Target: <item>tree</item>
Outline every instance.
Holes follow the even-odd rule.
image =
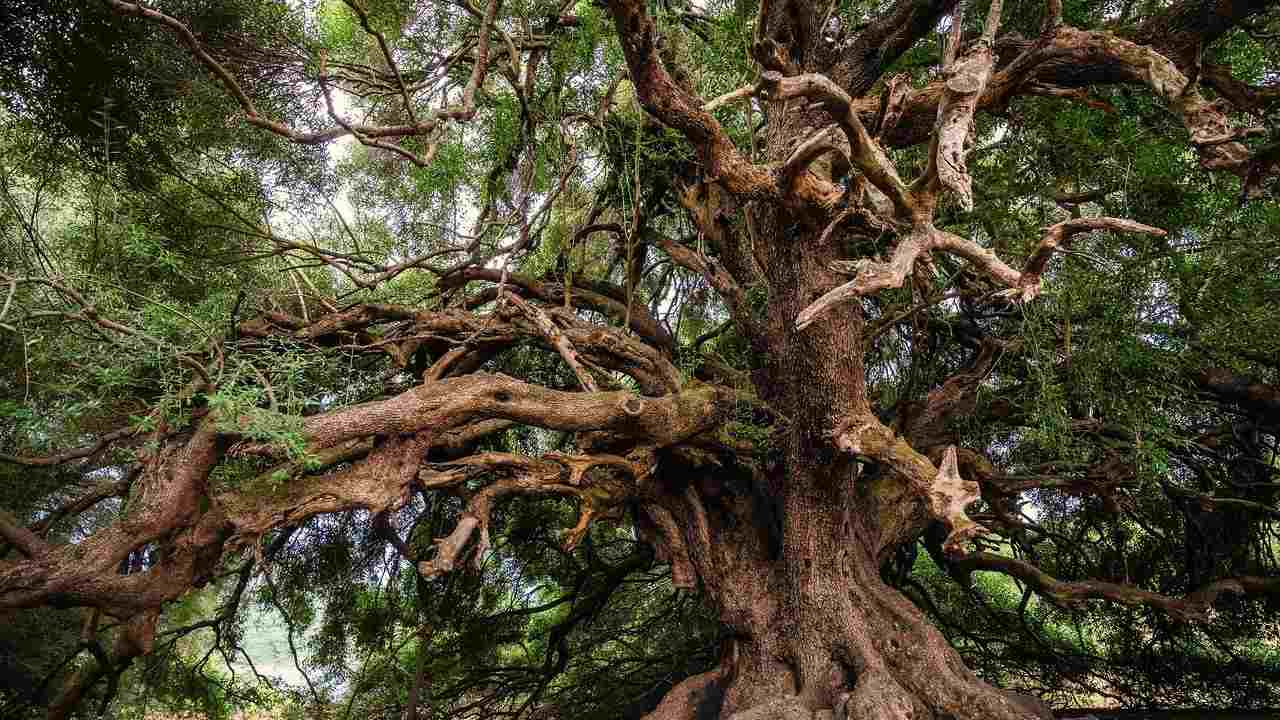
[[[390,560],[396,599],[343,587],[325,613],[375,638],[387,624],[410,629],[388,659],[413,642],[410,680],[369,661],[351,692],[384,690],[383,712],[417,714],[450,695],[454,711],[575,712],[552,682],[570,666],[572,633],[611,612],[656,613],[692,635],[679,684],[636,700],[652,720],[702,717],[1043,718],[1045,705],[977,678],[957,647],[995,678],[1020,665],[1053,668],[1058,609],[1107,602],[1150,638],[1182,637],[1178,628],[1225,622],[1224,652],[1263,687],[1279,672],[1247,636],[1274,601],[1277,423],[1280,418],[1276,175],[1274,5],[1265,1],[1023,5],[907,0],[890,3],[502,3],[180,4],[162,9],[111,0],[96,9],[34,3],[10,31],[21,49],[4,87],[14,145],[58,138],[92,163],[76,178],[57,178],[35,150],[6,169],[5,358],[10,478],[31,477],[0,514],[0,608],[84,608],[81,661],[49,704],[49,717],[68,717],[96,687],[106,708],[127,665],[204,629],[216,635],[203,659],[239,648],[238,610],[254,576],[303,541],[298,575],[338,584]],[[501,660],[505,623],[542,640],[535,673],[486,673],[445,690],[428,686],[438,641]],[[106,112],[92,129],[82,123],[83,95],[39,93],[66,71],[67,46],[101,49]],[[944,633],[929,620],[982,598],[985,573],[999,573],[1013,623],[972,617]],[[86,222],[40,226],[42,193],[94,188]],[[712,633],[679,594],[614,600],[627,581],[664,586],[655,557],[676,590],[698,592],[716,625]],[[294,633],[312,611],[266,572],[266,591]],[[993,654],[981,640],[991,627],[1040,643]],[[565,505],[530,500],[569,499],[578,517],[551,548]],[[1098,693],[1162,698],[1112,678]],[[225,592],[200,618],[191,608],[206,585]],[[126,119],[120,156],[110,149],[111,111]],[[346,630],[321,637],[331,660],[346,653]],[[355,149],[342,161],[324,152],[342,141]],[[540,578],[573,592],[542,597]]]

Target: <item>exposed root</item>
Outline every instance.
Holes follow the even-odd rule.
[[[887,670],[868,671],[859,678],[853,690],[844,701],[837,705],[834,714],[835,720],[928,720],[932,715],[925,706],[898,683]]]
[[[815,713],[811,710],[796,696],[785,696],[765,704],[756,706],[740,712],[735,713],[727,720],[813,720]]]

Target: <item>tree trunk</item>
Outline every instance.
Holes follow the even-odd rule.
[[[1007,720],[1053,716],[1036,700],[1003,692],[974,677],[945,638],[904,595],[882,582],[878,567],[895,544],[914,536],[924,515],[918,499],[900,494],[889,508],[850,454],[838,452],[831,441],[835,422],[851,410],[869,410],[861,347],[864,324],[859,304],[847,303],[832,310],[826,321],[797,332],[794,319],[809,303],[842,280],[831,267],[842,239],[837,235],[820,247],[809,240],[824,232],[807,218],[773,206],[759,210],[754,220],[762,241],[756,253],[769,291],[766,366],[755,375],[758,394],[788,420],[776,440],[780,456],[764,477],[766,496],[776,507],[762,510],[759,503],[736,505],[686,491],[686,503],[701,503],[685,521],[685,527],[703,525],[708,551],[694,554],[695,568],[733,641],[717,670],[691,678],[671,691],[649,719],[714,718],[753,720],[828,717],[864,720],[948,718],[959,720]],[[790,147],[783,137],[804,137],[803,129],[771,128],[771,146]],[[770,512],[782,520],[771,539]]]
[[[828,717],[815,712],[830,710],[837,719],[953,718],[963,720],[1051,717],[1032,700],[1009,695],[980,681],[970,672],[946,640],[908,599],[880,579],[875,535],[862,518],[855,501],[841,501],[839,476],[812,465],[809,471],[789,475],[784,518],[782,555],[771,562],[761,555],[764,539],[745,548],[741,538],[716,526],[734,526],[708,511],[712,563],[698,565],[709,595],[732,639],[717,670],[691,678],[671,691],[649,719],[718,718],[752,719]]]

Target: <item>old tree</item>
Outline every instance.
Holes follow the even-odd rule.
[[[59,717],[197,696],[222,709],[282,699],[252,664],[250,611],[275,617],[303,679],[294,702],[331,717],[1034,718],[1051,702],[1267,704],[1277,700],[1277,435],[1280,431],[1279,5],[1268,0],[688,2],[510,0],[95,3],[18,0],[1,20],[2,168],[0,606],[6,619],[4,708]]]

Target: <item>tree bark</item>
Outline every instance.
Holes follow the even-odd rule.
[[[763,478],[766,501],[777,504],[771,509],[747,502],[726,502],[690,485],[678,525],[705,529],[689,533],[689,546],[705,545],[703,553],[693,552],[695,570],[734,643],[718,668],[678,685],[648,717],[652,720],[684,718],[793,718],[827,717],[861,719],[904,718],[1006,719],[1044,717],[1047,710],[1034,699],[1010,695],[977,679],[942,635],[906,597],[880,580],[879,568],[884,551],[903,535],[902,521],[915,526],[924,515],[918,500],[903,497],[895,517],[886,516],[884,503],[871,496],[877,487],[851,456],[837,451],[831,442],[835,426],[850,409],[868,411],[861,345],[864,324],[857,304],[835,306],[821,323],[796,331],[793,318],[825,289],[841,281],[832,266],[840,238],[818,247],[798,240],[820,234],[812,219],[769,206],[753,219],[765,241],[762,262],[770,300],[765,321],[766,365],[756,376],[757,392],[790,421],[776,441],[781,457]],[[773,128],[778,147],[805,134],[803,128]],[[772,528],[765,514],[781,517],[780,527]]]
[[[576,497],[582,510],[563,547],[571,551],[593,520],[630,510],[681,588],[700,586],[728,636],[718,667],[677,684],[648,717],[652,720],[805,718],[1003,720],[1050,716],[1042,704],[997,689],[976,678],[918,608],[879,575],[884,558],[936,521],[946,526],[941,552],[952,553],[979,528],[964,513],[978,486],[964,477],[945,420],[963,411],[992,365],[995,340],[984,341],[971,367],[944,382],[890,427],[877,416],[867,395],[865,298],[926,277],[932,251],[952,254],[1005,289],[994,293],[1024,303],[1035,298],[1051,257],[1079,232],[1103,229],[1161,235],[1161,230],[1117,218],[1078,218],[1053,225],[1020,272],[976,242],[937,229],[932,218],[945,193],[973,207],[965,154],[976,110],[998,110],[1020,95],[1072,96],[1093,83],[1144,86],[1180,120],[1204,169],[1242,176],[1248,197],[1277,165],[1275,147],[1254,154],[1243,141],[1263,129],[1234,126],[1222,105],[1200,94],[1202,80],[1243,108],[1267,104],[1267,91],[1235,86],[1219,67],[1202,66],[1204,45],[1273,4],[1256,0],[1175,3],[1125,36],[1062,25],[1061,3],[1050,1],[1040,38],[996,37],[1002,3],[993,1],[981,40],[961,54],[959,24],[941,78],[919,89],[891,78],[881,99],[865,96],[892,63],[961,4],[953,0],[896,0],[847,43],[821,40],[829,21],[807,3],[762,1],[751,50],[762,71],[751,85],[722,96],[724,102],[754,97],[765,117],[763,160],[738,148],[683,72],[663,65],[669,46],[639,0],[611,0],[610,5],[636,97],[648,113],[683,136],[697,153],[696,177],[679,177],[677,195],[708,252],[644,228],[637,208],[633,227],[676,265],[704,277],[753,351],[751,384],[775,420],[771,440],[750,457],[700,459],[700,454],[738,451],[715,436],[725,416],[744,401],[742,388],[686,383],[671,356],[684,350],[660,322],[630,302],[639,271],[628,273],[626,287],[580,279],[560,285],[478,264],[441,278],[441,288],[464,290],[471,280],[495,283],[462,305],[471,312],[497,299],[491,314],[363,303],[312,321],[274,313],[237,325],[239,335],[333,345],[355,338],[423,379],[411,390],[298,420],[307,460],[297,460],[279,443],[253,439],[251,419],[204,407],[193,431],[158,430],[119,521],[74,545],[52,546],[32,527],[0,511],[0,538],[25,559],[0,562],[0,608],[46,605],[86,606],[119,617],[127,628],[110,655],[91,643],[97,664],[85,665],[51,709],[51,718],[69,714],[94,684],[151,650],[156,615],[164,604],[209,581],[224,553],[249,548],[270,532],[324,513],[363,509],[382,519],[408,502],[414,489],[465,493],[465,509],[429,558],[413,558],[389,527],[383,530],[425,578],[484,560],[495,501],[513,494]],[[178,19],[127,2],[109,2],[117,12],[155,22],[174,32],[239,105],[248,123],[304,145],[348,135],[419,163],[418,156],[382,140],[432,133],[438,120],[471,121],[499,3],[490,0],[481,19],[471,77],[461,103],[410,124],[300,132],[262,116],[237,80]],[[1104,583],[1063,583],[1013,558],[974,553],[949,564],[948,570],[1001,569],[1048,598],[1097,597],[1194,615],[1219,594],[1275,584],[1253,576],[1214,581],[1187,602]],[[584,392],[556,390],[504,376],[475,372],[494,352],[531,338],[558,354]],[[514,423],[575,434],[576,453],[533,456],[478,451],[474,441]],[[1203,392],[1266,420],[1280,407],[1277,387],[1211,368],[1194,377]],[[1244,527],[1226,509],[1257,510],[1258,500],[1191,494],[1201,504],[1207,551],[1188,558],[1188,575],[1210,580],[1224,526]],[[262,477],[267,489],[210,489],[210,470],[227,457],[276,462]],[[908,184],[882,148],[932,139],[924,172]],[[89,301],[57,281],[26,279],[59,291],[81,309],[66,316],[112,332],[135,332],[97,315]],[[395,277],[417,259],[356,275],[341,255],[316,256],[364,289]],[[895,241],[884,257],[847,257],[855,223]],[[0,456],[1,460],[39,467],[93,456],[131,431],[110,433],[95,445],[43,459]],[[424,686],[429,632],[423,633],[407,716],[414,718]],[[123,575],[115,570],[151,546],[158,563]],[[607,372],[633,378],[640,393],[602,387]],[[633,334],[582,320],[574,309],[601,313]],[[631,238],[617,223],[597,224],[595,213],[577,235],[604,230]],[[401,334],[367,335],[372,326],[395,322]],[[480,489],[459,492],[481,474],[498,478]],[[97,493],[68,504],[68,513],[93,506]],[[360,23],[392,54],[355,4]],[[967,473],[984,459],[965,449]],[[215,385],[198,362],[199,387]],[[407,107],[410,94],[391,63]],[[741,209],[748,233],[734,231]]]

